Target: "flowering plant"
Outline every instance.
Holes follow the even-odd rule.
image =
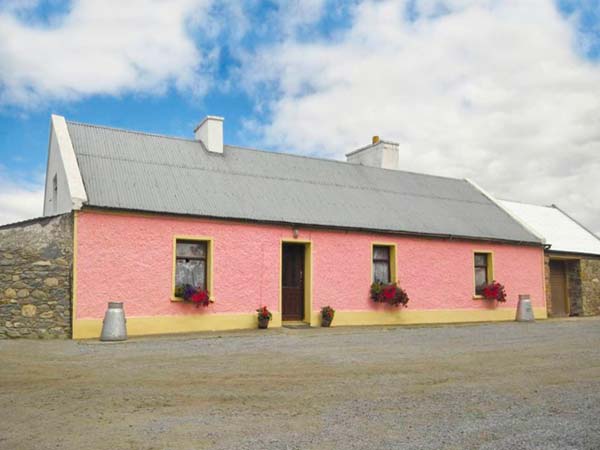
[[[189,284],[183,285],[177,285],[175,289],[175,296],[182,298],[186,302],[192,303],[196,305],[196,307],[203,306],[207,306],[214,301],[210,299],[208,290],[203,289],[199,287],[195,287]]]
[[[333,318],[335,314],[335,310],[329,306],[323,306],[321,310],[321,314],[322,318],[329,321],[333,320]]]
[[[268,310],[266,306],[263,306],[256,310],[257,311],[259,320],[265,320],[270,321],[272,318],[272,313]]]
[[[406,306],[409,300],[407,293],[395,283],[388,284],[384,284],[376,280],[371,286],[370,291],[370,297],[374,302],[385,303],[395,306]]]
[[[483,287],[482,292],[482,296],[487,300],[495,300],[499,302],[506,302],[506,296],[505,287],[500,283],[495,281]]]

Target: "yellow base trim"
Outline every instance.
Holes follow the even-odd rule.
[[[416,310],[404,309],[380,311],[336,311],[332,326],[391,325],[431,324],[454,323],[508,321],[513,321],[516,317],[516,309],[510,308],[498,308],[486,310]],[[136,336],[162,334],[187,333],[206,331],[216,331],[250,329],[255,329],[258,325],[256,313],[245,314],[224,314],[140,317],[132,317],[127,319],[127,331],[129,336]],[[99,338],[101,333],[102,319],[78,319],[74,321],[73,339],[84,339]],[[547,319],[547,313],[545,307],[533,307],[535,319]],[[281,313],[273,313],[273,317],[269,327],[277,328],[282,326]],[[310,322],[310,326],[321,326],[320,313],[312,313]]]
[[[390,311],[336,311],[332,326],[382,325],[436,324],[445,323],[512,321],[516,320],[516,308],[498,308],[486,310],[470,310],[419,310],[401,309]],[[533,307],[535,319],[547,319],[546,309],[542,307]]]
[[[258,327],[257,313],[247,313],[245,314],[225,314],[166,316],[142,317],[129,317],[126,322],[128,336],[136,336],[162,334],[187,333],[206,331],[215,331],[253,329]],[[78,319],[74,321],[73,334],[73,339],[91,339],[100,337],[102,328],[102,319]],[[274,313],[269,327],[281,327],[281,314]]]

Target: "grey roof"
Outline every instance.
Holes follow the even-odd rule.
[[[466,180],[375,168],[348,163],[230,146],[225,146],[223,155],[211,153],[198,141],[142,133],[71,122],[67,122],[69,131],[86,190],[89,206],[247,220],[372,230],[538,243],[539,240]]]

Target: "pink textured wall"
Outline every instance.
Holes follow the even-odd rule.
[[[260,305],[266,304],[273,311],[279,311],[280,241],[292,238],[292,227],[248,224],[214,220],[85,212],[79,212],[77,220],[77,318],[102,318],[108,301],[125,301],[128,316],[142,316],[237,312],[253,312]],[[411,309],[449,309],[486,308],[485,302],[473,300],[473,250],[493,251],[495,278],[506,286],[509,301],[503,307],[515,308],[518,294],[531,294],[533,306],[544,306],[543,279],[543,253],[541,248],[513,246],[480,242],[428,239],[376,234],[300,229],[299,239],[311,241],[313,262],[313,312],[327,304],[339,310],[366,310],[383,308],[369,301],[368,293],[371,277],[371,242],[397,243],[397,265],[400,284],[409,293]],[[173,241],[174,235],[207,236],[214,239],[213,268],[213,293],[217,302],[205,309],[170,301],[172,285]]]

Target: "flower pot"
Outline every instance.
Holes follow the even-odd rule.
[[[486,308],[489,309],[494,309],[497,307],[497,303],[496,299],[492,299],[486,298],[484,296],[483,300]]]
[[[269,320],[268,318],[259,318],[258,321],[258,328],[260,329],[264,329],[268,328]]]
[[[330,327],[331,324],[333,319],[331,318],[322,317],[322,319],[321,323],[322,327]]]

